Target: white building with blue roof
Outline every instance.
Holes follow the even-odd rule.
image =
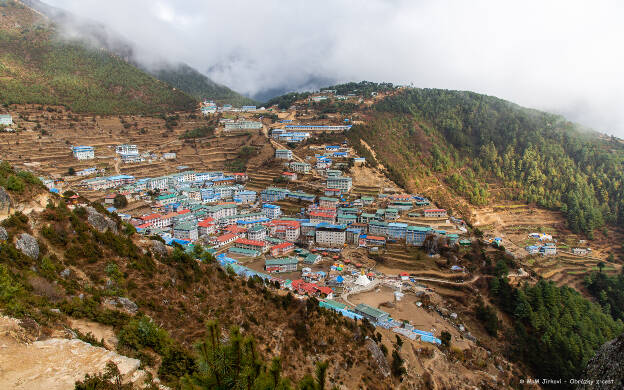
[[[94,159],[95,155],[94,152],[94,148],[91,146],[73,146],[72,149],[73,156],[77,159],[80,160]]]

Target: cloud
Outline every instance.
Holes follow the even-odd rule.
[[[158,62],[160,58],[187,62],[216,81],[248,95],[257,95],[272,91],[319,87],[328,82],[369,80],[436,88],[465,89],[497,96],[531,107],[557,112],[598,130],[624,137],[624,74],[621,70],[624,54],[621,48],[624,26],[619,19],[624,8],[621,2],[564,0],[542,1],[507,1],[485,0],[467,1],[366,0],[265,1],[141,0],[47,0],[51,4],[102,23],[134,43],[137,55],[146,63]]]

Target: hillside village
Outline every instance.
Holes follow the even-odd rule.
[[[353,125],[367,121],[359,112],[347,117],[336,114],[320,114],[316,103],[334,101],[368,104],[393,92],[374,94],[366,100],[357,94],[337,95],[335,91],[322,91],[294,102],[289,108],[218,105],[210,101],[202,102],[195,113],[178,113],[160,118],[126,117],[72,116],[60,108],[43,109],[34,105],[20,107],[14,121],[10,114],[4,116],[6,131],[0,140],[0,150],[7,161],[36,173],[50,192],[63,196],[73,209],[84,205],[86,200],[98,202],[148,239],[194,254],[199,247],[211,253],[223,269],[245,279],[258,278],[301,300],[316,298],[319,306],[352,320],[367,320],[377,328],[418,343],[441,345],[450,334],[456,347],[468,350],[478,347],[484,333],[456,301],[473,290],[480,277],[470,265],[447,253],[468,254],[474,245],[488,245],[491,252],[512,244],[509,238],[496,235],[477,236],[466,221],[422,194],[408,193],[390,180],[380,168],[373,168],[346,136]],[[506,252],[533,265],[535,257],[557,256],[557,238],[540,231],[524,234],[524,252]],[[508,276],[514,285],[537,276],[530,268],[513,270]],[[570,256],[582,258],[591,254],[591,248],[572,248]],[[26,139],[40,145],[39,153],[27,153]],[[69,127],[62,122],[68,114],[72,118]],[[164,142],[154,139],[161,130]],[[74,134],[75,128],[81,128],[81,135]]]
[[[399,322],[374,302],[353,304],[348,297],[386,287],[394,291],[393,301],[400,301],[406,289],[419,296],[433,292],[423,281],[454,284],[471,278],[469,271],[460,265],[453,265],[442,278],[420,278],[406,269],[377,267],[373,258],[394,253],[401,247],[422,248],[431,259],[435,259],[441,249],[458,246],[470,246],[473,240],[464,221],[439,208],[423,195],[406,193],[396,186],[364,186],[349,173],[357,169],[366,170],[366,158],[357,155],[346,139],[340,136],[351,129],[352,118],[329,118],[320,120],[294,106],[287,110],[251,106],[235,107],[204,101],[197,113],[215,125],[215,137],[248,136],[252,131],[265,138],[273,154],[262,163],[268,167],[262,177],[255,169],[239,172],[200,170],[202,166],[175,165],[179,156],[172,150],[146,151],[138,144],[116,144],[105,147],[106,156],[101,155],[103,146],[82,144],[69,146],[72,158],[87,168],[71,169],[73,177],[54,175],[41,178],[49,190],[66,196],[75,204],[82,196],[94,200],[99,199],[110,212],[116,213],[141,234],[190,251],[197,245],[210,249],[224,268],[230,267],[243,277],[258,276],[302,297],[320,297],[320,304],[338,311],[349,318],[366,318],[379,326],[392,329],[405,336],[439,344],[440,329],[417,329],[408,322]],[[354,93],[344,96],[331,91],[307,97],[308,102],[364,100]],[[157,161],[168,162],[169,172],[166,168],[157,176],[143,177],[140,167]],[[556,254],[556,247],[549,242],[543,245],[528,247],[529,253]],[[106,175],[112,167],[101,167],[103,157],[109,161],[120,174]],[[337,136],[340,143],[319,142],[323,138]],[[492,245],[502,245],[500,237],[492,238]],[[463,325],[457,324],[457,329],[471,337]],[[373,92],[372,99],[384,97]]]

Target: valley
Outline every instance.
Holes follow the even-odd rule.
[[[359,304],[366,304],[433,336],[434,347],[443,331],[451,335],[454,357],[450,358],[395,324],[376,328],[383,341],[405,336],[412,348],[401,348],[403,363],[408,370],[401,380],[405,383],[431,383],[437,386],[457,386],[468,377],[472,383],[513,383],[524,368],[503,358],[504,343],[484,331],[469,303],[476,296],[482,296],[489,277],[472,258],[480,250],[487,257],[499,257],[500,250],[490,243],[498,237],[515,267],[506,275],[511,284],[535,283],[540,277],[562,286],[569,286],[591,298],[583,283],[585,275],[598,271],[598,263],[603,261],[606,276],[621,273],[621,262],[606,258],[614,248],[600,231],[592,240],[570,231],[562,214],[519,202],[501,201],[485,207],[472,205],[441,180],[433,187],[421,180],[427,198],[406,191],[393,181],[386,166],[359,159],[348,132],[314,132],[301,142],[287,141],[279,130],[298,122],[315,127],[335,124],[342,116],[334,114],[321,115],[318,108],[299,100],[290,110],[234,111],[204,115],[201,110],[156,116],[134,115],[115,116],[76,114],[59,106],[13,105],[9,107],[17,131],[0,134],[0,152],[4,161],[37,174],[57,194],[79,193],[81,199],[110,207],[110,194],[124,194],[129,205],[110,209],[132,223],[145,237],[161,236],[169,245],[187,247],[188,251],[205,246],[225,269],[236,263],[235,273],[248,278],[251,274],[280,285],[278,297],[289,291],[300,299],[319,299],[322,305],[343,305],[357,318]],[[337,252],[319,250],[319,262],[269,277],[264,256],[252,255],[234,249],[247,248],[245,239],[221,245],[217,234],[227,234],[230,228],[214,215],[206,220],[214,233],[189,240],[158,227],[144,218],[159,212],[163,215],[171,208],[158,202],[157,193],[148,197],[136,183],[149,183],[152,178],[193,176],[205,171],[219,173],[214,180],[238,180],[231,170],[243,168],[241,191],[250,191],[274,205],[302,227],[311,220],[302,218],[301,209],[312,218],[315,210],[297,198],[265,198],[268,189],[278,186],[293,194],[316,194],[322,204],[327,198],[327,168],[319,169],[318,160],[323,154],[352,179],[351,190],[340,195],[345,212],[353,201],[363,207],[357,220],[367,215],[366,201],[377,207],[408,201],[409,209],[399,212],[394,224],[420,227],[457,237],[453,246],[425,249],[385,235],[382,247],[372,246],[365,237],[339,248]],[[538,242],[528,237],[531,232],[549,233],[557,242],[557,255],[530,255],[525,248]],[[315,168],[291,181],[284,181],[283,170],[292,171],[293,165],[276,161],[277,150],[292,150],[291,161],[305,165],[317,161]],[[163,323],[174,339],[190,342],[202,334],[201,327],[185,325],[180,333],[173,317]],[[118,175],[133,178],[125,186],[98,189],[90,187],[90,180]],[[311,285],[330,285],[339,276],[346,280],[332,287],[330,296],[288,284],[302,277]],[[422,215],[438,195],[455,217],[432,218]],[[233,121],[258,121],[258,130],[228,131],[223,125]],[[116,149],[121,145],[136,145],[138,162],[126,162]],[[267,353],[277,347],[284,357],[283,330],[259,349]],[[92,148],[94,158],[79,161],[72,153],[72,146],[87,145]],[[94,322],[72,319],[72,327],[103,336]],[[175,213],[196,204],[186,191]],[[225,204],[223,200],[204,198],[205,183],[196,189],[207,204]],[[204,136],[187,138],[196,129],[215,126],[212,132]],[[241,204],[240,219],[262,204]],[[591,255],[572,255],[572,247],[592,247]],[[302,376],[301,366],[284,367],[286,375]],[[315,246],[302,238],[295,240],[296,245],[314,251]],[[377,160],[377,151],[363,141],[369,159]],[[337,369],[329,370],[333,381],[345,381]],[[44,212],[44,208],[22,209],[28,216]],[[365,124],[369,113],[357,111],[358,122]],[[365,274],[369,287],[362,287],[356,278]],[[118,349],[109,332],[107,348]],[[83,268],[86,280],[95,278],[89,268]],[[454,366],[453,375],[434,374]],[[391,342],[382,341],[386,350],[399,348]],[[247,158],[240,153],[246,149],[255,151]],[[342,383],[349,389],[355,383],[350,380]],[[262,224],[269,229],[278,219]],[[345,218],[338,212],[332,223]],[[69,174],[86,171],[86,177]],[[339,145],[336,153],[327,145]],[[140,246],[150,246],[149,241],[141,241]],[[157,375],[158,365],[149,369]],[[173,295],[162,299],[169,304]],[[618,228],[610,228],[612,238]],[[471,230],[462,219],[471,222]],[[138,299],[140,307],[148,303]],[[367,387],[375,387],[364,379]]]
[[[478,93],[360,81],[294,92],[259,103],[215,82],[173,55],[156,67],[141,63],[130,42],[102,26],[34,0],[0,0],[0,388],[72,389],[308,389],[550,389],[558,386],[526,383],[525,378],[564,378],[563,389],[574,389],[569,379],[582,378],[624,328],[624,142],[589,130],[563,118]],[[72,23],[81,39],[64,36],[66,23]]]

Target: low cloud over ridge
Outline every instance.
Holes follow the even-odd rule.
[[[47,0],[50,4],[102,23],[132,42],[138,59],[147,64],[160,62],[161,57],[186,62],[218,82],[250,96],[266,95],[267,90],[275,91],[319,87],[330,81],[386,81],[413,86],[471,90],[497,96],[531,107],[561,113],[571,119],[604,132],[624,138],[624,74],[621,70],[624,52],[620,49],[624,26],[619,20],[624,10],[624,5],[616,1],[525,1],[503,2],[491,0],[472,1],[357,0],[231,1],[225,2],[193,0],[181,2],[170,0],[145,1]]]

